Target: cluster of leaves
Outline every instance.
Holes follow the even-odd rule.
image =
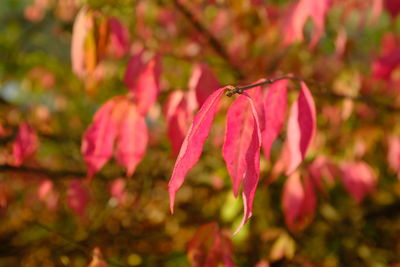
[[[199,1],[173,0],[169,1],[97,0],[27,0],[16,3],[12,0],[4,0],[0,5],[0,49],[9,52],[0,56],[0,142],[5,145],[0,149],[0,204],[3,221],[0,225],[0,240],[5,246],[0,251],[0,264],[38,266],[117,266],[121,265],[172,266],[262,266],[291,264],[317,266],[394,265],[400,263],[399,228],[400,127],[398,121],[400,109],[399,79],[400,5],[396,0],[351,0]],[[241,191],[243,206],[237,198]]]

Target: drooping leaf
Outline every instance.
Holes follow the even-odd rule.
[[[400,180],[400,137],[396,136],[390,136],[388,139],[388,150],[387,159],[389,166],[393,171],[397,173],[397,176]]]
[[[234,266],[232,258],[233,248],[230,238],[224,231],[219,229],[218,224],[213,222],[204,225],[199,228],[191,240],[188,245],[188,257],[191,263],[191,266],[199,266],[216,267],[221,265],[229,267],[233,267]]]
[[[252,215],[253,202],[260,175],[260,158],[261,136],[260,125],[255,105],[251,98],[248,95],[244,94],[250,104],[252,113],[253,125],[251,140],[248,148],[246,152],[246,172],[243,179],[243,190],[242,194],[244,206],[244,215],[242,221],[236,230],[234,234],[238,233],[245,223],[249,220]]]
[[[82,180],[75,179],[73,180],[72,180],[68,188],[67,193],[67,203],[69,208],[76,214],[81,217],[85,214],[86,208],[89,201],[89,193],[87,189],[81,181]]]
[[[377,182],[377,178],[375,174],[369,165],[364,162],[360,161],[358,162],[345,162],[340,165],[341,174],[341,178],[345,188],[353,199],[358,203],[362,201],[367,194],[371,193],[375,190]]]
[[[35,130],[30,126],[28,124],[23,122],[20,125],[15,139],[13,143],[13,164],[16,166],[21,166],[24,161],[35,153],[38,147],[38,138]]]
[[[321,0],[317,1],[311,0],[297,0],[299,1],[290,6],[287,14],[284,20],[283,32],[284,40],[284,44],[287,45],[292,43],[295,41],[303,41],[303,29],[306,22],[309,17],[313,20],[315,29],[313,35],[310,45],[311,47],[315,46],[323,34],[324,30],[325,18],[328,11],[331,5],[332,0]]]
[[[112,99],[108,101],[97,111],[91,124],[85,132],[82,139],[81,151],[88,168],[88,177],[92,177],[98,170],[100,170],[111,157],[113,153],[113,148],[118,129],[117,122],[113,117],[113,110],[116,104],[116,100]]]
[[[303,160],[316,132],[316,111],[314,101],[308,88],[303,81],[301,84],[301,90],[298,99],[292,104],[289,117],[288,124],[287,134],[288,148],[290,152],[290,164],[286,172],[287,175],[291,174],[299,165]]]
[[[282,207],[284,212],[285,218],[285,222],[291,231],[295,232],[300,230],[304,228],[312,219],[314,215],[316,206],[316,198],[315,194],[314,187],[310,178],[306,178],[303,185],[301,181],[299,172],[293,172],[287,179],[284,185],[282,196]]]
[[[247,165],[246,154],[249,148],[253,133],[254,125],[254,120],[249,102],[245,96],[239,96],[231,105],[227,113],[225,137],[222,152],[231,179],[234,195],[236,197],[237,197],[240,185],[247,171]]]
[[[110,34],[109,39],[109,53],[115,57],[117,58],[121,58],[122,57],[128,52],[129,48],[129,31],[127,27],[120,22],[117,18],[113,17],[111,17],[108,21],[109,30]]]
[[[159,65],[158,58],[154,58],[144,65],[133,84],[132,87],[129,87],[130,91],[133,95],[139,113],[143,115],[147,113],[150,108],[152,107],[155,102],[159,92]]]
[[[189,83],[189,89],[195,91],[197,100],[198,106],[202,106],[205,101],[210,94],[214,91],[220,87],[220,85],[215,75],[207,65],[201,63],[194,66],[191,77]]]
[[[321,192],[325,194],[326,192],[325,186],[332,186],[338,173],[338,169],[336,165],[325,157],[326,156],[320,156],[316,157],[311,164],[307,168],[310,176],[314,183],[316,188]]]
[[[77,76],[81,78],[84,76],[85,72],[84,60],[85,54],[85,42],[87,34],[90,28],[90,19],[87,14],[88,10],[87,7],[83,7],[78,13],[75,19],[72,36],[71,53],[72,70]]]
[[[223,87],[213,92],[207,99],[194,118],[192,123],[184,140],[176,161],[170,181],[168,186],[170,198],[170,204],[171,212],[173,213],[174,202],[176,193],[183,183],[187,173],[198,161],[202,152],[204,144],[208,136],[213,121],[216,114],[219,102],[224,92],[227,88]]]
[[[130,102],[125,109],[125,114],[121,118],[118,131],[117,138],[117,143],[116,158],[119,163],[127,169],[127,176],[131,177],[136,168],[137,164],[141,161],[144,156],[147,147],[148,139],[148,134],[145,119],[138,111],[136,105]]]
[[[169,139],[171,143],[172,147],[173,154],[177,155],[185,137],[188,129],[189,122],[192,116],[193,111],[189,104],[188,95],[183,93],[182,91],[175,91],[170,94],[164,106],[164,113],[166,118],[167,124],[167,130]]]
[[[142,59],[142,53],[138,53],[138,54],[133,55],[129,60],[125,70],[124,79],[124,83],[127,88],[133,88],[138,77],[138,76],[144,67],[145,65]]]
[[[283,127],[286,116],[287,104],[287,80],[282,80],[274,83],[267,89],[266,96],[264,101],[265,119],[265,129],[262,133],[262,142],[264,154],[268,161],[270,156],[270,151],[273,143],[281,131]]]

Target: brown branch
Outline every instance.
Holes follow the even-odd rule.
[[[234,89],[227,91],[226,96],[230,97],[236,94],[241,94],[245,91],[253,88],[259,86],[268,85],[280,80],[292,80],[298,82],[302,81],[315,87],[319,89],[318,91],[314,91],[313,94],[315,96],[321,97],[339,99],[337,100],[349,99],[358,102],[364,103],[372,107],[376,108],[380,108],[390,112],[400,112],[400,107],[394,106],[388,104],[369,97],[360,95],[360,96],[341,94],[321,89],[326,87],[324,87],[315,81],[307,80],[301,78],[296,76],[282,76],[276,78],[270,79],[266,79],[260,82],[244,86],[233,87]]]
[[[239,79],[243,79],[245,76],[241,70],[234,63],[223,45],[201,22],[192,11],[185,6],[180,0],[173,0],[174,5],[177,9],[192,25],[200,34],[204,36],[212,48],[223,60],[227,62],[230,67],[235,73]]]

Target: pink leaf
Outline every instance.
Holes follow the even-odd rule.
[[[178,155],[179,151],[187,132],[188,128],[189,122],[192,116],[192,110],[189,105],[188,100],[188,95],[180,91],[174,91],[169,96],[164,107],[164,112],[166,117],[168,130],[168,135],[172,146],[173,154]]]
[[[85,58],[85,40],[87,35],[90,28],[90,22],[87,13],[87,8],[83,7],[76,16],[75,21],[73,27],[72,39],[71,50],[71,54],[72,70],[78,77],[82,78],[85,73],[85,68],[84,64]]]
[[[358,203],[362,201],[366,194],[374,192],[377,182],[377,178],[372,170],[369,165],[364,162],[360,161],[361,162],[350,162],[342,163],[340,167],[342,173],[341,177],[345,188],[354,200]]]
[[[297,168],[304,158],[307,151],[311,143],[316,131],[316,113],[314,101],[308,88],[303,81],[301,84],[301,91],[297,100],[291,107],[288,123],[287,137],[288,139],[288,148],[290,152],[290,164],[286,172],[287,176]]]
[[[38,145],[38,138],[34,129],[26,123],[21,123],[17,134],[13,144],[13,158],[14,162],[12,163],[16,166],[20,166],[28,158],[34,154],[37,149]]]
[[[300,0],[291,6],[290,6],[289,10],[284,21],[283,31],[284,39],[284,44],[287,45],[292,43],[295,41],[303,41],[303,29],[306,22],[309,17],[311,17],[314,23],[315,30],[310,46],[314,47],[321,37],[324,31],[324,27],[325,19],[327,12],[331,5],[332,0],[321,0],[317,1],[311,0]]]
[[[225,138],[223,146],[223,155],[231,180],[235,197],[237,197],[240,185],[247,171],[247,163],[246,154],[249,148],[252,139],[254,126],[254,120],[252,116],[251,106],[250,106],[249,102],[245,96],[239,96],[231,105],[227,114]]]
[[[190,90],[196,91],[196,97],[198,104],[198,106],[202,106],[205,101],[210,94],[220,87],[220,85],[215,75],[207,65],[202,64],[195,65],[189,82],[189,86]]]
[[[277,138],[283,127],[286,116],[287,104],[287,80],[282,80],[274,83],[267,89],[264,105],[265,113],[265,129],[262,133],[262,143],[265,156],[267,160],[269,160],[271,147],[276,138]]]
[[[111,157],[113,152],[114,141],[117,134],[117,122],[113,119],[113,115],[112,113],[116,103],[113,99],[105,103],[95,114],[93,121],[84,134],[82,140],[81,151],[88,167],[88,177],[92,177],[98,170],[100,170]]]
[[[109,29],[110,33],[109,39],[110,38],[109,48],[112,55],[113,55],[117,58],[120,58],[124,56],[128,51],[129,47],[129,32],[128,28],[124,25],[116,18],[113,17],[108,20]]]
[[[262,87],[260,85],[249,90],[245,92],[250,96],[253,101],[257,112],[258,118],[260,125],[260,131],[264,131],[265,127],[265,109],[264,104]],[[256,83],[263,81],[264,80],[258,80]]]
[[[144,117],[140,114],[138,112],[136,105],[129,103],[125,112],[121,119],[117,139],[117,146],[116,157],[117,161],[127,169],[127,176],[130,177],[135,170],[137,165],[142,159],[145,153],[147,147],[148,139],[148,135],[146,123]]]
[[[129,88],[134,97],[135,103],[136,101],[137,108],[140,114],[146,114],[151,107],[152,107],[155,102],[159,92],[159,64],[157,58],[154,58],[148,62],[143,68],[139,74],[132,87]]]
[[[400,178],[400,137],[394,136],[390,136],[388,139],[388,151],[387,158],[389,165],[389,166],[393,171],[397,173],[399,180]]]
[[[260,174],[260,158],[261,136],[260,125],[255,105],[251,98],[245,94],[242,96],[246,96],[251,106],[253,121],[252,134],[250,143],[248,148],[246,152],[246,172],[243,179],[243,190],[242,194],[244,206],[244,216],[239,226],[236,230],[234,234],[238,233],[245,223],[249,220],[252,215],[252,210],[253,202]]]
[[[325,157],[323,156],[317,156],[313,161],[308,167],[308,170],[309,174],[313,181],[317,189],[321,191],[322,193],[326,193],[325,186],[323,185],[333,185],[336,176],[338,172],[336,165],[335,165]]]
[[[176,193],[183,183],[187,173],[198,161],[202,152],[204,144],[208,136],[213,121],[216,114],[220,99],[227,87],[223,87],[213,92],[206,100],[194,118],[183,143],[175,164],[171,178],[168,186],[170,198],[170,204],[171,212],[173,213],[174,202]]]
[[[87,205],[89,201],[89,195],[88,191],[85,187],[80,180],[74,179],[76,180],[71,181],[71,182],[67,191],[67,203],[70,209],[79,216],[83,216],[85,212]]]
[[[222,266],[233,267],[232,253],[233,249],[232,242],[229,236],[225,232],[220,230],[217,224],[213,222],[204,225],[199,228],[188,245],[188,257],[191,263],[191,266],[206,266],[211,267]]]
[[[300,230],[306,226],[312,219],[314,215],[316,206],[316,198],[313,185],[310,178],[306,178],[304,187],[302,184],[300,177],[299,172],[293,172],[288,178],[284,185],[282,197],[282,207],[284,212],[285,218],[285,222],[291,231],[295,232]]]
[[[129,88],[133,88],[135,85],[135,81],[137,80],[138,76],[145,65],[142,59],[142,53],[138,53],[140,54],[133,55],[128,62],[125,72],[124,76],[124,80],[125,86]]]

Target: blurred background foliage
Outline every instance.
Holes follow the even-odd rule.
[[[282,187],[286,177],[282,176],[273,184],[268,182],[272,167],[278,157],[284,135],[274,144],[271,162],[262,161],[262,174],[254,205],[253,216],[240,233],[233,237],[233,258],[236,266],[253,266],[262,259],[270,261],[272,266],[397,266],[400,262],[400,183],[387,164],[387,135],[400,133],[400,109],[386,108],[400,103],[398,84],[370,80],[372,61],[379,56],[382,38],[388,32],[399,35],[400,19],[393,19],[385,11],[373,22],[370,7],[361,1],[337,1],[327,15],[325,33],[315,48],[310,49],[308,45],[313,33],[313,23],[308,21],[304,30],[305,41],[286,46],[281,45],[280,19],[289,1],[282,0],[268,1],[182,1],[193,16],[223,47],[217,48],[205,31],[197,29],[174,0],[75,0],[1,0],[0,5],[0,123],[1,127],[0,170],[0,266],[87,266],[91,260],[93,248],[99,247],[109,266],[186,266],[190,264],[186,252],[188,242],[201,225],[214,221],[231,232],[242,220],[242,200],[233,198],[230,182],[220,151],[215,144],[221,143],[224,130],[224,112],[220,112],[200,162],[190,173],[178,196],[175,215],[170,215],[167,185],[174,163],[161,110],[168,93],[178,89],[187,90],[193,63],[206,62],[216,74],[221,84],[247,84],[263,77],[273,77],[289,73],[317,82],[309,85],[315,97],[318,117],[318,133],[314,148],[308,156],[303,169],[319,155],[324,155],[336,162],[361,159],[369,163],[380,179],[377,190],[360,204],[354,202],[339,182],[334,183],[325,194],[319,194],[316,216],[311,224],[302,232],[292,234],[285,225],[281,207]],[[105,75],[90,91],[71,71],[70,50],[73,21],[80,7],[84,4],[109,16],[115,16],[128,26],[131,37],[131,53],[143,50],[150,54],[160,54],[162,59],[161,92],[158,102],[146,118],[150,131],[150,145],[143,160],[132,178],[126,180],[123,169],[111,161],[90,181],[83,181],[90,199],[83,216],[78,216],[67,206],[67,192],[72,180],[85,178],[85,166],[80,151],[81,137],[99,106],[113,96],[128,93],[123,83],[123,76],[129,57],[103,60]],[[38,132],[40,144],[36,155],[19,168],[10,167],[7,162],[18,125],[22,121],[28,121]],[[53,182],[57,200],[54,207],[38,198],[38,189],[47,178]],[[125,199],[121,201],[110,195],[110,185],[121,176],[124,185]],[[347,39],[344,51],[339,56],[336,41],[341,30],[346,32]],[[337,93],[351,95],[354,99],[337,97]],[[223,109],[233,100],[226,98]]]

